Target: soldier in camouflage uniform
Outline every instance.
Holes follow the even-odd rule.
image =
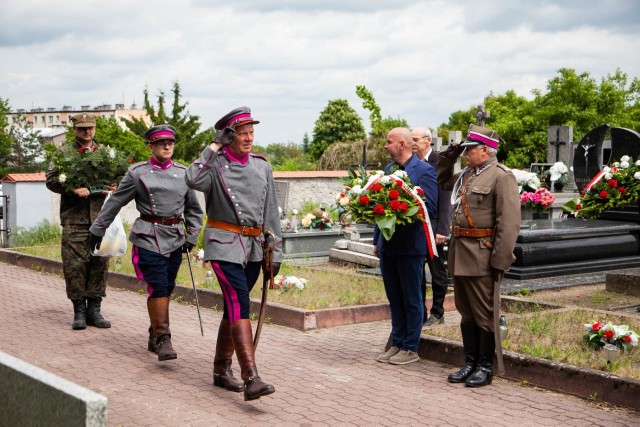
[[[46,186],[51,191],[60,194],[60,221],[63,228],[61,244],[61,252],[67,297],[72,301],[74,309],[74,319],[72,325],[73,330],[85,329],[87,325],[103,328],[111,328],[110,322],[104,319],[100,312],[102,298],[106,296],[106,278],[108,267],[108,258],[92,256],[89,247],[90,232],[89,227],[98,214],[108,192],[115,190],[116,184],[108,185],[101,194],[91,194],[88,186],[77,188],[72,191],[65,191],[59,180],[60,171],[56,169],[52,162],[46,176]],[[76,138],[72,144],[64,146],[61,150],[99,149],[98,145],[94,139],[95,133],[95,115],[88,113],[81,113],[71,117]]]

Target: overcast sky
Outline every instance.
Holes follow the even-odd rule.
[[[300,142],[307,131],[311,137],[315,121],[330,99],[346,98],[369,129],[368,113],[355,93],[355,85],[365,85],[374,95],[383,115],[406,118],[412,127],[435,126],[447,121],[450,113],[479,104],[488,93],[500,94],[510,89],[529,98],[532,89],[543,89],[561,66],[589,73],[598,80],[619,68],[631,77],[640,77],[640,1],[634,0],[476,0],[441,1],[377,0],[249,0],[243,1],[119,0],[99,1],[59,0],[2,0],[0,7],[0,97],[8,99],[12,109],[110,104],[142,105],[142,90],[146,85],[154,96],[162,89],[169,94],[173,80],[179,81],[190,112],[200,116],[206,128],[231,109],[246,104],[261,123],[256,129],[256,143]]]

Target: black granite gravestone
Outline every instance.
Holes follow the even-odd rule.
[[[635,162],[640,154],[640,134],[632,130],[618,127],[611,127],[607,123],[590,130],[582,139],[576,148],[573,163],[573,170],[576,184],[578,191],[582,190],[601,169],[605,161],[612,163],[618,161],[622,156],[627,155],[631,157]],[[611,153],[608,160],[603,158],[603,151],[604,139],[608,131],[610,133],[611,141]]]

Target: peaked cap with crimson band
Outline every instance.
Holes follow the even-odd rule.
[[[224,116],[216,122],[215,127],[214,125],[215,130],[221,130],[227,127],[230,127],[234,129],[238,126],[249,124],[257,124],[261,122],[253,119],[251,115],[251,111],[249,107],[244,106],[235,109],[231,111]]]
[[[479,126],[475,125],[471,125],[468,132],[465,142],[460,145],[463,146],[473,146],[482,144],[492,148],[497,149],[499,144],[500,137],[495,131]]]
[[[159,141],[164,140],[171,140],[175,141],[175,135],[176,131],[174,127],[170,125],[165,124],[161,124],[150,128],[143,134],[145,138],[149,144],[153,144]]]

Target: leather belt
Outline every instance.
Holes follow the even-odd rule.
[[[142,220],[156,224],[169,225],[174,225],[179,223],[183,220],[181,216],[169,217],[162,217],[151,215],[141,214],[140,217]]]
[[[494,229],[466,228],[462,228],[458,226],[454,226],[452,230],[453,236],[458,237],[471,237],[478,238],[491,237],[494,233]]]
[[[256,237],[262,235],[262,226],[243,226],[211,218],[207,219],[207,226],[232,232],[246,236]]]

